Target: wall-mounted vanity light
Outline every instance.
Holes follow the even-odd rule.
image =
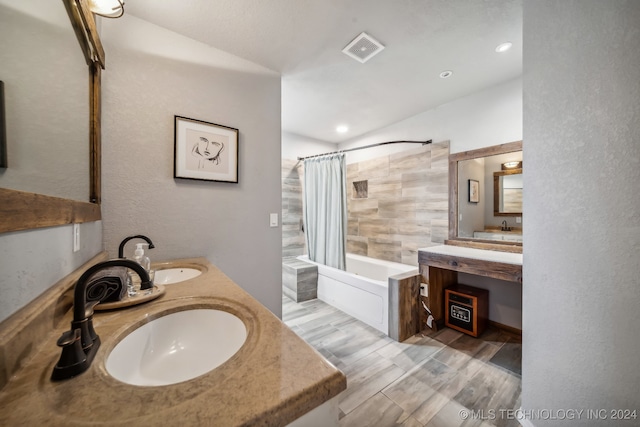
[[[118,18],[124,15],[124,0],[89,0],[89,5],[91,12],[97,15],[108,18]]]
[[[510,161],[502,164],[502,169],[504,170],[509,169],[522,168],[522,162],[520,161]]]

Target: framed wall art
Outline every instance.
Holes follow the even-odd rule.
[[[478,203],[479,201],[479,181],[471,179],[469,179],[468,182],[468,201],[471,203]]]
[[[0,168],[7,168],[7,154],[6,147],[7,143],[6,138],[6,124],[5,113],[4,90],[4,83],[0,80]]]
[[[174,178],[178,178],[221,182],[238,183],[238,155],[239,133],[238,129],[194,119],[179,116],[175,116],[174,133],[175,154],[174,161]]]

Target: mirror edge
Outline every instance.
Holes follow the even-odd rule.
[[[444,243],[448,245],[460,246],[498,251],[522,253],[522,244],[515,242],[493,242],[474,239],[470,239],[457,237],[458,229],[458,162],[460,161],[501,154],[522,150],[522,140],[489,147],[455,153],[449,155],[449,237]]]
[[[90,189],[89,202],[85,202],[8,189],[0,188],[0,217],[4,219],[0,225],[0,233],[71,224],[97,221],[101,220],[101,71],[104,67],[105,57],[93,16],[88,7],[87,0],[62,0],[65,6],[89,67],[89,88],[90,130],[89,134],[90,154]]]

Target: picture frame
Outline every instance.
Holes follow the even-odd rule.
[[[4,95],[4,85],[3,81],[0,81],[0,168],[7,168],[7,149],[6,126],[5,104]]]
[[[231,127],[176,115],[174,119],[174,178],[234,183],[238,183],[238,164],[239,130]]]
[[[468,182],[468,201],[471,203],[478,203],[479,201],[479,181],[477,180],[469,179]]]

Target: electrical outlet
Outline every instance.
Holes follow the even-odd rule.
[[[80,229],[79,224],[73,224],[73,251],[74,253],[79,251],[80,249]]]
[[[521,222],[522,224],[522,217],[516,217],[516,223],[520,224]]]
[[[424,297],[428,297],[428,284],[424,283],[421,283],[420,286],[420,295]]]

